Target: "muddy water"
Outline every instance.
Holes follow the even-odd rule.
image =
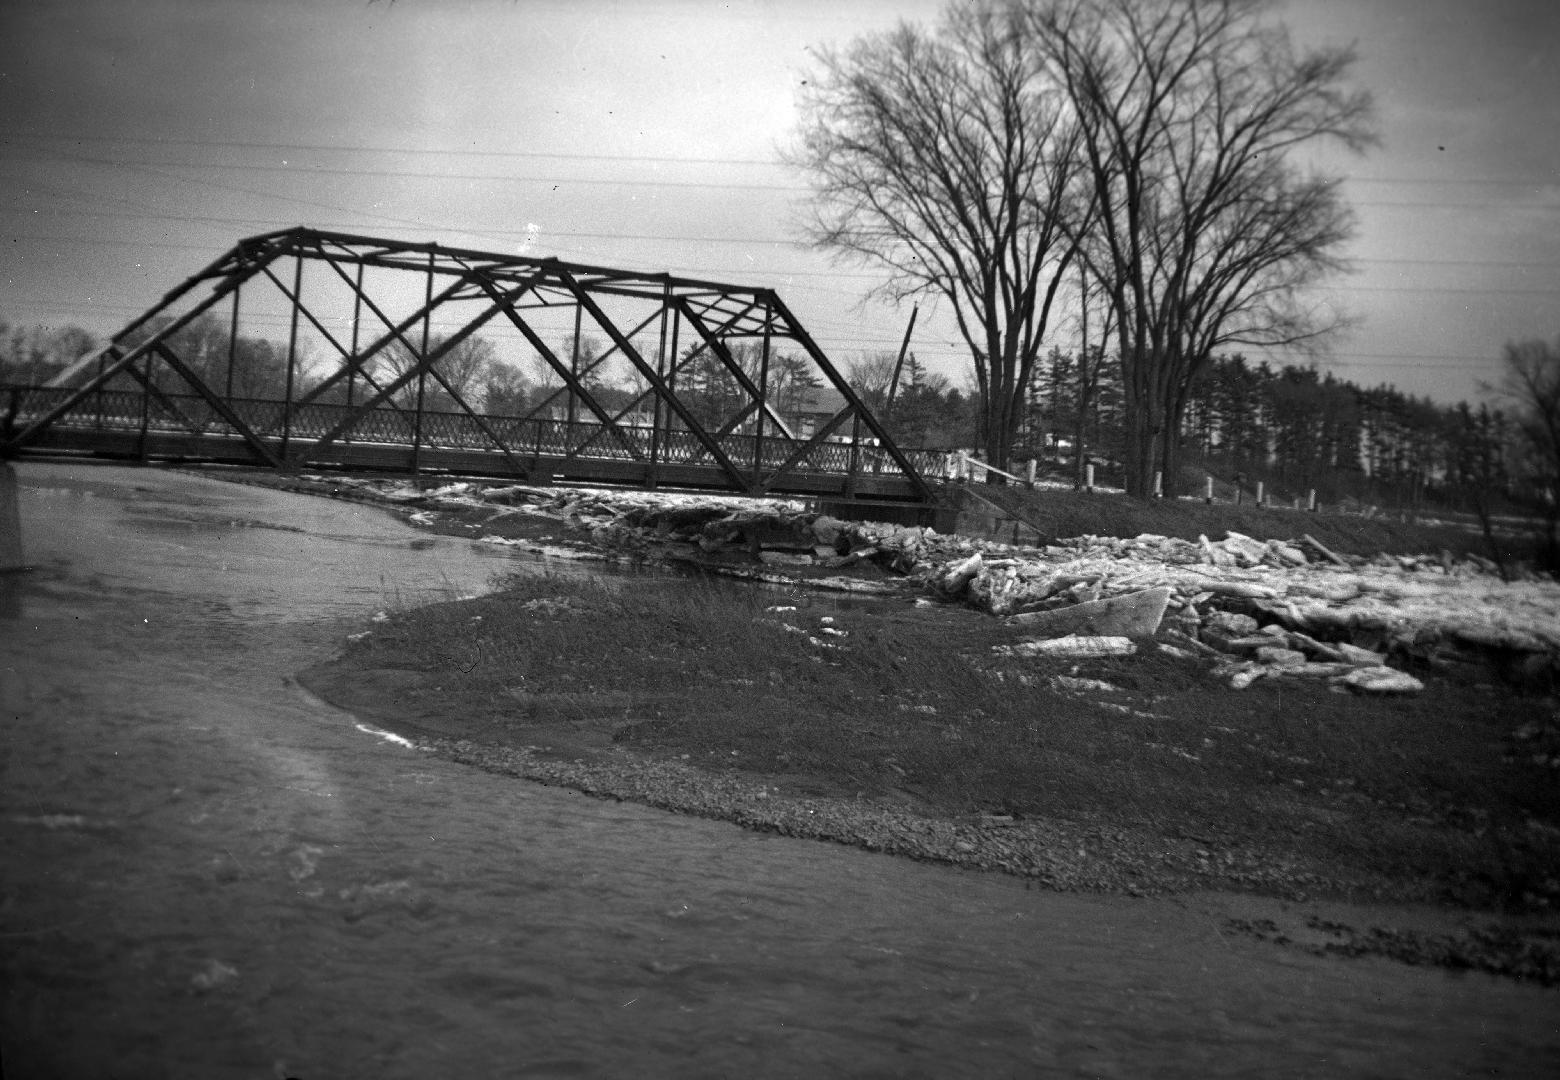
[[[466,543],[417,535],[377,510],[147,470],[31,464],[20,467],[28,574],[0,622],[0,945],[5,1075],[94,1077],[925,1076],[1545,1076],[1560,1058],[1555,992],[1378,961],[1328,961],[1221,934],[1217,902],[1073,898],[1026,890],[1023,882],[765,835],[473,772],[378,737],[300,690],[289,677],[387,604],[469,593],[517,562]]]

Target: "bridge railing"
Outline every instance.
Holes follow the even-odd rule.
[[[592,421],[494,415],[479,418],[467,413],[406,409],[383,405],[366,413],[337,441],[500,452],[501,446],[514,455],[653,461],[669,464],[714,464],[708,447],[691,431],[636,425],[608,426]],[[237,439],[240,433],[204,398],[194,394],[97,389],[51,425],[60,431],[177,433]],[[321,439],[339,427],[355,409],[343,403],[311,403],[285,410],[283,401],[231,397],[224,403],[256,436],[287,437],[295,443]],[[854,471],[866,473],[890,473],[897,468],[890,455],[870,444],[825,441],[813,446],[791,467],[793,471],[841,475]],[[0,442],[48,412],[74,391],[64,388],[0,385]],[[716,440],[722,452],[740,467],[757,467],[762,472],[775,471],[787,463],[802,444],[780,436],[730,432]],[[922,474],[935,475],[944,471],[946,457],[941,451],[901,450]]]

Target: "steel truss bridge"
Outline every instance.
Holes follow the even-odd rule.
[[[280,469],[323,468],[455,473],[541,483],[561,480],[926,503],[933,494],[923,475],[940,469],[942,455],[900,450],[775,291],[564,262],[298,228],[246,238],[44,386],[0,386],[0,458],[73,453],[123,459],[220,463]],[[471,405],[470,374],[456,370],[480,333],[497,334],[557,388],[520,415],[492,415]],[[834,390],[832,411],[799,422],[794,406],[799,382]],[[631,389],[604,392],[605,374],[616,371]],[[273,330],[270,340],[253,335],[256,326]]]

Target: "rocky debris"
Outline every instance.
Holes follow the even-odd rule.
[[[1080,634],[1134,638],[1152,638],[1159,627],[1171,594],[1170,588],[1162,587],[1105,598],[1085,600],[1058,608],[1045,609],[1011,616],[1006,620],[1008,624],[1040,637],[1057,637],[1069,634]]]
[[[1045,655],[1029,643],[1072,636],[1157,639],[1172,648],[1206,658],[1205,645],[1224,657],[1215,673],[1237,686],[1268,676],[1335,679],[1335,688],[1367,693],[1412,693],[1417,679],[1351,676],[1352,668],[1387,670],[1388,661],[1447,667],[1492,661],[1515,664],[1528,676],[1560,673],[1560,584],[1544,579],[1503,580],[1490,560],[1436,555],[1362,557],[1336,554],[1308,534],[1295,541],[1262,541],[1236,532],[1190,541],[1147,534],[1128,539],[1085,536],[1041,547],[1022,547],[937,533],[929,528],[843,520],[809,512],[797,501],[654,492],[454,483],[426,492],[404,481],[337,481],[365,486],[423,516],[441,509],[483,512],[490,519],[514,513],[543,514],[588,531],[594,545],[629,556],[722,561],[723,572],[785,583],[785,571],[843,569],[868,562],[930,596],[997,615],[1025,639],[1016,655]],[[892,587],[851,577],[812,579],[813,586],[856,583],[880,592]]]
[[[1061,637],[1035,640],[1023,640],[1010,645],[997,645],[993,650],[999,655],[1018,657],[1042,656],[1062,658],[1087,658],[1130,655],[1137,651],[1137,646],[1126,636],[1069,634]]]
[[[1368,693],[1409,693],[1423,687],[1415,678],[1348,676],[1353,667],[1384,669],[1390,660],[1446,667],[1519,655],[1525,673],[1551,673],[1560,670],[1560,585],[1538,578],[1508,583],[1477,560],[1453,562],[1442,557],[1302,560],[1302,547],[1232,534],[1216,544],[1204,536],[1196,543],[1146,535],[1127,540],[1087,537],[1029,552],[974,551],[931,565],[917,574],[932,593],[986,610],[1022,627],[1031,612],[1072,612],[1070,618],[1086,619],[1091,604],[1157,589],[1167,590],[1166,612],[1158,637],[1184,650],[1188,638],[1243,661],[1221,665],[1215,673],[1237,689],[1267,675],[1335,679],[1337,689]],[[1066,614],[1054,621],[1058,631],[1071,631]]]
[[[1423,683],[1408,674],[1383,666],[1357,668],[1337,680],[1338,684],[1361,693],[1385,694],[1417,693],[1424,689]]]
[[[1062,675],[1053,677],[1050,681],[1051,685],[1057,689],[1073,693],[1088,692],[1120,693],[1121,688],[1107,681],[1091,678]]]

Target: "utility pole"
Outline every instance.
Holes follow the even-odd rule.
[[[885,429],[890,421],[903,365],[905,360],[918,313],[918,303],[912,307],[912,312],[892,374],[884,410],[883,422]]]

